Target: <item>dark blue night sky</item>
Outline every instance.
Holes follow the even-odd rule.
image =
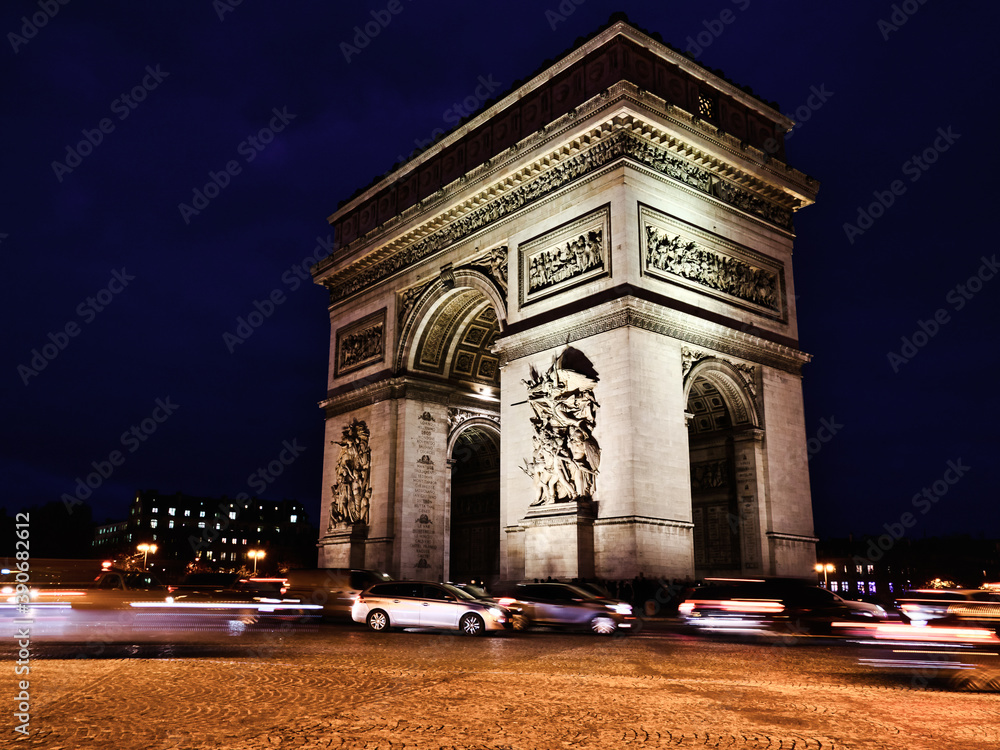
[[[264,3],[259,0],[105,3],[10,0],[0,12],[4,194],[0,216],[5,318],[1,505],[12,511],[74,493],[78,478],[100,469],[108,475],[90,499],[96,520],[123,518],[136,489],[214,496],[244,492],[303,501],[316,521],[322,488],[323,417],[316,404],[325,396],[329,330],[326,293],[304,271],[330,247],[328,217],[346,197],[467,114],[478,92],[502,93],[605,24],[614,10],[756,93],[799,122],[788,140],[788,162],[821,182],[817,204],[797,214],[794,268],[802,349],[815,357],[803,372],[813,500],[818,536],[877,533],[910,510],[917,518],[915,536],[960,533],[1000,537],[997,506],[998,338],[1000,279],[994,235],[998,55],[995,37],[1000,8],[988,3],[890,2],[819,3],[718,0],[714,2],[529,2],[475,3],[410,1]],[[265,470],[292,443],[296,458],[275,477]]]

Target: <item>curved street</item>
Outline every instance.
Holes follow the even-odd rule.
[[[628,638],[542,632],[475,638],[423,631],[372,633],[358,627],[323,625],[311,630],[260,634],[191,645],[35,644],[30,664],[31,732],[17,747],[146,749],[227,748],[438,748],[699,747],[809,749],[887,748],[939,750],[946,748],[1000,748],[1000,695],[953,690],[946,681],[884,672],[860,665],[856,647],[830,641],[799,638],[773,642],[726,642],[649,629]],[[12,662],[0,675],[0,694],[10,703],[18,691]],[[5,736],[13,734],[13,720],[7,712]]]

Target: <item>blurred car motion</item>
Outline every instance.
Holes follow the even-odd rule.
[[[149,572],[107,569],[100,572],[92,583],[65,587],[56,584],[43,588],[32,588],[29,603],[19,607],[13,596],[6,596],[0,611],[5,618],[5,630],[19,617],[33,618],[32,638],[71,641],[158,641],[209,633],[240,634],[251,628],[268,629],[281,624],[306,620],[320,607],[281,598],[284,579],[238,579],[228,587],[219,581],[193,583],[186,589],[172,591]]]
[[[511,609],[516,630],[524,630],[536,625],[562,628],[585,629],[598,634],[609,635],[620,629],[629,631],[636,622],[631,605],[622,601],[602,596],[595,592],[576,585],[556,582],[524,583],[503,591],[494,599],[500,604]]]
[[[860,659],[861,664],[891,671],[904,671],[912,673],[914,685],[925,686],[931,678],[947,678],[956,688],[975,690],[1000,691],[1000,639],[992,629],[962,625],[891,623],[882,622],[864,625],[840,623],[856,637],[855,642],[867,648],[867,654]]]
[[[996,630],[1000,623],[1000,592],[980,589],[923,589],[903,592],[896,598],[896,605],[905,621],[914,625],[949,624],[986,627]]]
[[[835,622],[875,621],[887,619],[887,613],[881,606],[865,602],[847,600],[830,591],[796,579],[709,579],[706,583],[691,590],[679,607],[679,615],[685,624],[699,631],[746,633],[771,632],[813,634],[833,634]]]
[[[322,607],[322,614],[326,618],[350,621],[354,602],[361,592],[376,583],[392,581],[392,577],[383,572],[363,569],[330,568],[328,569],[302,569],[289,571],[287,575],[287,596],[305,603]]]
[[[482,601],[460,588],[449,584],[419,581],[379,582],[357,596],[352,608],[352,617],[355,622],[366,623],[371,630],[380,632],[393,628],[416,627],[434,629],[456,629],[469,636],[481,636],[487,631],[501,631],[511,628],[510,612],[493,602]]]

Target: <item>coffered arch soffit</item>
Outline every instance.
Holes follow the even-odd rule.
[[[762,428],[762,421],[754,396],[751,392],[746,379],[730,362],[721,359],[710,358],[701,361],[691,367],[684,380],[684,404],[688,403],[694,383],[700,379],[704,379],[721,395],[727,407],[734,427],[747,427]]]

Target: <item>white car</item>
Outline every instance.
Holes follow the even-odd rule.
[[[395,581],[374,584],[358,596],[352,607],[352,618],[355,622],[366,623],[372,631],[383,631],[393,628],[457,629],[470,636],[478,636],[487,631],[501,631],[511,628],[510,612],[494,603],[480,600],[463,590],[450,584],[416,581]]]

